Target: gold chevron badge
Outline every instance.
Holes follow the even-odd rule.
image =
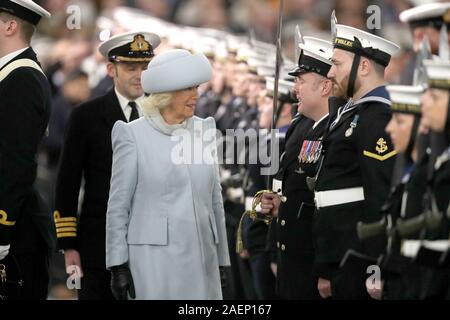
[[[383,138],[379,138],[376,144],[375,149],[378,153],[374,153],[366,150],[363,151],[363,155],[377,160],[382,161],[386,160],[396,155],[398,153],[394,150],[388,153],[385,152],[387,152],[389,148],[385,139]]]

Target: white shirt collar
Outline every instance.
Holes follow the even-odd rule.
[[[320,121],[321,122],[329,115],[328,113],[321,118],[321,119],[314,123],[313,128],[312,126],[313,130],[318,126],[319,123],[320,125]]]
[[[117,88],[115,87],[114,89],[120,105],[128,121],[129,115],[130,112],[131,114],[131,107],[128,106],[128,102],[133,101],[128,99],[118,92]],[[135,100],[140,117],[141,115],[142,117],[141,103],[144,97],[143,95]]]
[[[22,53],[28,49],[30,47],[26,47],[26,48],[21,49],[10,53],[1,58],[0,59],[0,69],[6,65],[9,62]]]

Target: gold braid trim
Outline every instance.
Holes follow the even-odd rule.
[[[258,217],[258,212],[257,214],[256,208],[261,202],[264,193],[269,193],[276,194],[270,190],[261,190],[256,193],[253,199],[252,205],[252,209],[245,211],[241,217],[238,227],[237,234],[236,249],[236,253],[239,254],[243,251],[244,248],[242,236],[242,227],[243,221],[246,216],[249,216],[253,221],[257,220],[264,221],[267,225],[271,224],[273,218],[270,213],[266,215],[262,218]],[[281,201],[286,203],[287,198],[281,195]]]

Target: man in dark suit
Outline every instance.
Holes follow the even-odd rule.
[[[0,286],[0,299],[45,299],[47,295],[48,279],[48,254],[55,245],[55,233],[50,211],[33,186],[36,176],[37,165],[35,159],[38,145],[46,130],[49,118],[51,93],[49,84],[30,45],[36,26],[42,17],[50,17],[50,13],[32,2],[1,0],[0,5],[0,170],[0,263],[6,265],[7,281],[16,282],[23,279],[23,285],[13,284],[6,288]]]
[[[56,224],[59,247],[64,250],[66,266],[69,273],[75,272],[75,276],[81,277],[81,287],[79,291],[79,299],[113,299],[110,287],[110,273],[105,266],[105,236],[106,214],[110,183],[112,160],[111,131],[114,124],[117,120],[130,121],[137,119],[142,113],[140,102],[144,95],[140,80],[142,71],[146,69],[149,62],[154,55],[153,51],[160,43],[159,36],[145,32],[131,32],[115,36],[103,43],[98,50],[110,61],[107,65],[109,76],[114,80],[114,87],[105,95],[82,104],[73,111],[68,124],[56,186],[54,219]],[[79,196],[82,179],[84,179],[84,197],[80,214],[78,215]]]

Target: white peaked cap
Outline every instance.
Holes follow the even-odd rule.
[[[332,65],[331,60],[333,53],[333,46],[331,42],[327,41],[318,38],[306,36],[303,37],[304,43],[299,43],[299,47],[303,52],[304,54],[323,62]]]

